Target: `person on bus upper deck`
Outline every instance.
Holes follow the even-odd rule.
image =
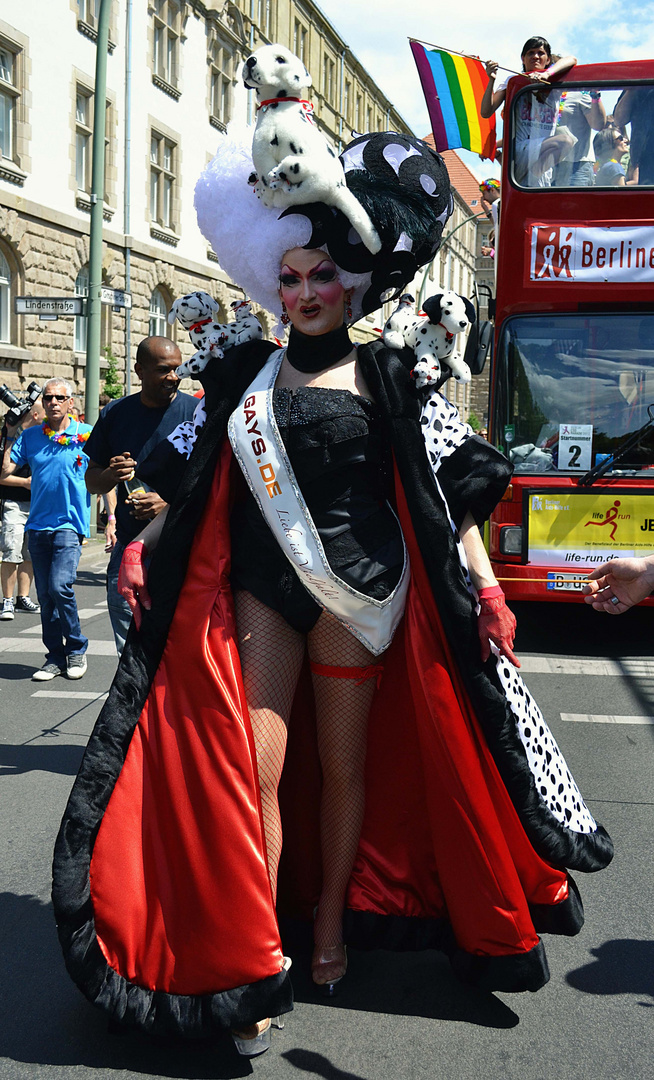
[[[607,187],[614,186],[625,186],[627,182],[625,169],[620,160],[628,149],[629,140],[617,127],[609,126],[604,130],[597,133],[593,141],[593,148],[596,159],[600,167],[595,177],[595,186]]]
[[[515,147],[515,177],[518,183],[528,186],[550,186],[553,166],[570,154],[577,141],[576,137],[565,125],[557,128],[558,100],[553,102],[546,91],[522,97],[516,116]],[[524,75],[533,81],[547,84],[555,77],[566,73],[577,63],[574,56],[553,57],[549,43],[542,37],[531,37],[524,45],[521,53]],[[480,107],[481,116],[488,119],[504,102],[509,80],[516,76],[508,75],[495,89],[495,79],[499,64],[490,60],[485,66],[489,79]]]
[[[577,141],[570,155],[556,165],[553,172],[553,186],[565,186],[580,187],[592,186],[594,182],[593,165],[590,150],[591,130],[601,132],[606,125],[607,120],[605,108],[601,99],[601,94],[597,89],[564,91],[560,93],[558,125],[565,127],[576,137]]]
[[[634,181],[640,185],[654,184],[654,128],[652,120],[654,107],[654,87],[644,86],[625,89],[616,104],[613,116],[615,124],[622,128],[631,122],[631,164],[634,169]]]
[[[498,179],[494,178],[489,178],[480,182],[479,186],[481,194],[481,205],[487,216],[491,219],[496,230],[498,227],[499,211],[500,189],[500,183]]]

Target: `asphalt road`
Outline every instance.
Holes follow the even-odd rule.
[[[31,672],[43,662],[38,617],[19,615],[0,627],[0,1077],[52,1080],[121,1077],[219,1078],[257,1076],[299,1080],[302,1075],[330,1080],[605,1080],[644,1080],[654,1075],[654,938],[652,913],[654,813],[654,675],[652,609],[612,618],[568,606],[516,607],[525,678],[549,721],[593,813],[613,834],[617,855],[607,871],[579,879],[588,921],[577,939],[546,938],[552,981],[536,995],[482,994],[459,985],[439,954],[351,953],[347,981],[333,1005],[316,999],[300,956],[293,969],[296,1007],[267,1055],[251,1063],[238,1057],[227,1039],[198,1043],[163,1042],[109,1031],[105,1017],[84,1000],[66,975],[57,941],[49,898],[51,853],[58,824],[85,744],[113,675],[116,661],[104,595],[102,547],[92,543],[83,558],[77,591],[84,627],[90,639],[88,674],[78,682],[31,683]]]

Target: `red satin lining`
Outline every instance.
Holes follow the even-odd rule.
[[[98,833],[91,866],[91,886],[98,939],[109,964],[136,984],[177,994],[216,992],[250,983],[280,971],[282,954],[265,861],[254,750],[240,673],[228,576],[229,569],[228,482],[231,451],[226,440],[212,493],[194,543],[193,560],[179,600],[165,652]]]

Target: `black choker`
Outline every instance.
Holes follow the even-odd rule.
[[[353,350],[354,346],[349,337],[347,327],[343,325],[339,328],[325,334],[315,336],[307,335],[292,327],[290,333],[286,356],[289,363],[293,368],[303,373],[316,373],[326,369],[339,362]]]

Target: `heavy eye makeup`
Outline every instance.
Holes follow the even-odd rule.
[[[322,284],[331,282],[335,280],[337,275],[335,266],[330,263],[324,263],[311,270],[307,276],[312,280]],[[279,282],[281,286],[288,287],[296,286],[301,280],[300,275],[291,268],[283,268],[279,276]]]

